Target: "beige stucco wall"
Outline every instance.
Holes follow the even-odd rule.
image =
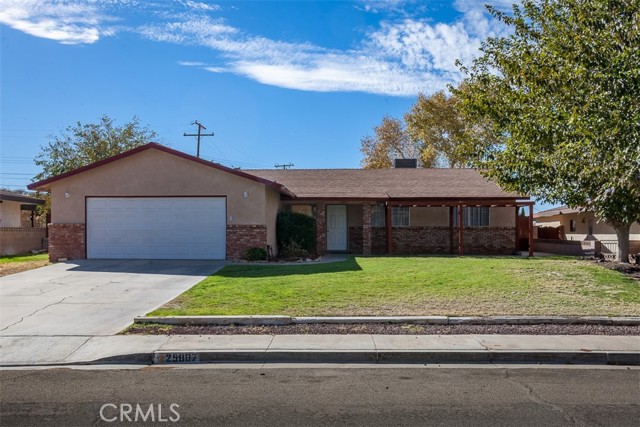
[[[21,212],[20,207],[21,203],[13,201],[3,200],[0,204],[0,227],[21,227]]]
[[[278,253],[276,233],[276,228],[275,226],[278,212],[281,210],[282,204],[280,198],[280,193],[270,188],[265,187],[265,213],[267,228],[267,244],[272,246],[274,256]]]
[[[267,224],[265,216],[267,211],[265,186],[255,181],[222,171],[154,149],[149,149],[97,168],[51,183],[52,223],[85,223],[85,196],[227,196],[227,224]],[[64,193],[69,193],[68,199]]]
[[[449,226],[449,207],[411,207],[409,212],[410,217],[409,221],[411,226]]]
[[[515,227],[515,217],[516,213],[515,211],[516,207],[491,207],[489,213],[489,225],[492,227]]]
[[[598,240],[617,240],[617,236],[614,229],[603,221],[597,219],[591,211],[586,213],[581,213],[558,215],[536,219],[536,224],[540,227],[548,226],[551,227],[564,226],[564,230],[568,240],[576,240],[580,241],[587,239],[589,228],[589,220],[593,220],[593,237]],[[635,223],[631,225],[630,234],[630,240],[640,240],[640,223]],[[576,224],[576,232],[570,232],[570,220],[574,220]]]

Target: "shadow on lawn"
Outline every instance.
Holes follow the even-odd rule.
[[[345,261],[317,264],[287,265],[268,264],[266,265],[233,265],[227,266],[215,274],[216,276],[237,278],[242,277],[251,278],[280,276],[297,275],[309,275],[316,274],[337,273],[353,271],[361,271],[362,269],[354,257],[348,257]]]

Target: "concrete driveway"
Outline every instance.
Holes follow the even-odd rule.
[[[133,317],[145,314],[174,298],[223,266],[225,261],[141,260],[84,260],[57,264],[0,278],[0,336],[62,336],[113,335],[132,323]]]

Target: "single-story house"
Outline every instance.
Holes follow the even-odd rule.
[[[46,229],[43,227],[37,227],[35,223],[35,210],[37,206],[45,203],[44,200],[8,190],[0,190],[0,256],[21,254],[33,250],[38,250],[43,248],[43,240],[46,236]]]
[[[590,249],[595,253],[601,253],[612,256],[617,252],[617,236],[614,228],[606,222],[595,217],[594,213],[585,210],[561,206],[561,207],[545,210],[534,214],[538,237],[553,237],[547,240],[557,239],[569,242],[580,242],[584,251]],[[640,253],[640,223],[632,223],[630,230],[630,253]],[[539,245],[552,243],[539,241]],[[547,231],[551,232],[550,236]]]
[[[52,209],[49,249],[51,259],[114,258],[239,259],[248,248],[272,246],[276,252],[276,218],[279,211],[292,210],[315,216],[317,227],[317,253],[348,252],[360,254],[415,254],[419,253],[466,254],[512,254],[523,234],[533,242],[532,214],[525,228],[518,219],[519,208],[527,205],[531,214],[533,202],[527,197],[503,191],[472,169],[431,169],[399,168],[380,170],[345,169],[290,170],[238,170],[207,161],[155,143],[151,143],[72,171],[31,184],[28,188],[50,192]]]

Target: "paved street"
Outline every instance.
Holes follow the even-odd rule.
[[[624,426],[637,427],[640,416],[640,370],[624,368],[553,367],[520,369],[515,367],[397,368],[310,367],[286,368],[270,366],[237,365],[220,368],[210,366],[181,368],[148,368],[132,370],[0,370],[1,390],[1,422],[3,426],[175,425],[184,426],[332,426],[336,425],[359,426]],[[133,421],[137,404],[140,408],[138,422],[144,412],[148,423],[119,422],[122,408]],[[116,421],[108,422],[100,418],[101,407],[104,419]],[[155,421],[151,423],[150,404]]]
[[[48,336],[111,335],[117,333],[133,321],[134,316],[142,315],[177,296],[223,266],[223,261],[123,260],[82,260],[61,263],[0,278],[0,336]]]

